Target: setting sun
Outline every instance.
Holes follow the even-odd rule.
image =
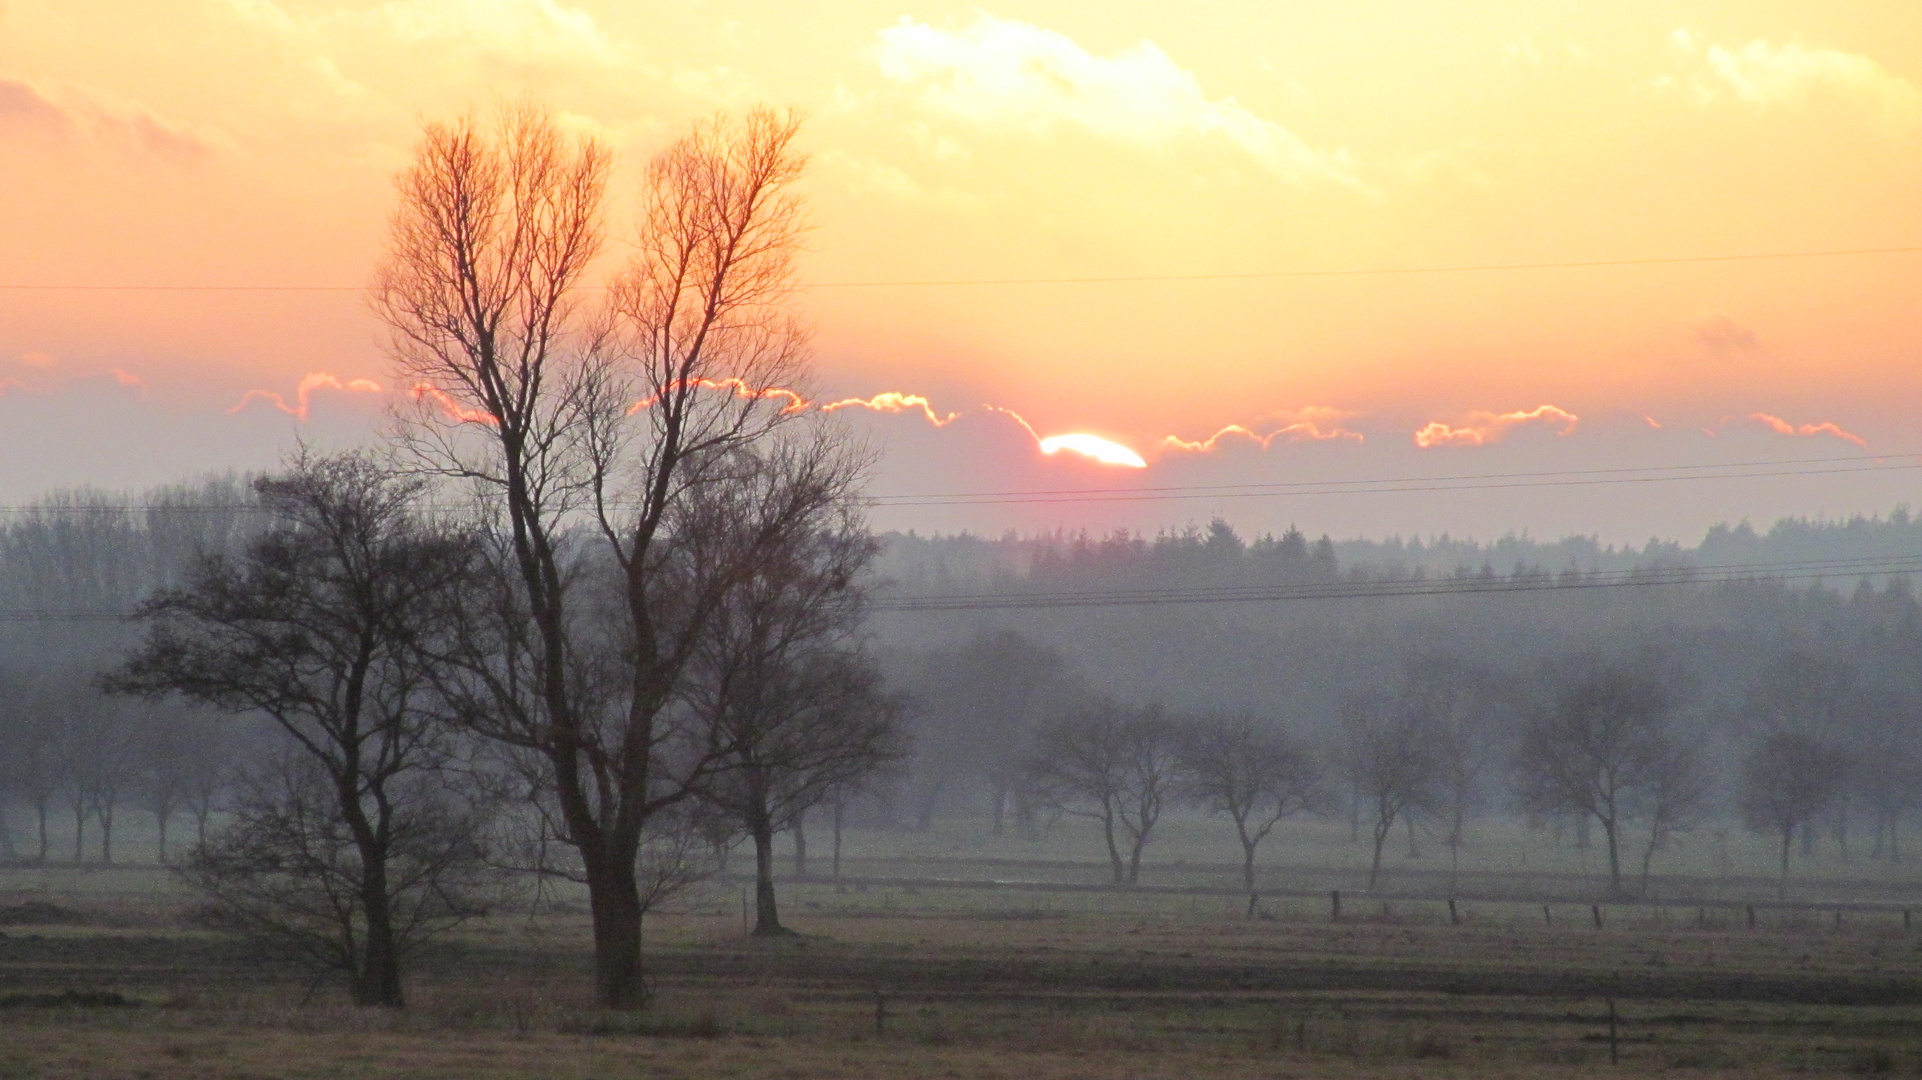
[[[1146,461],[1134,451],[1118,443],[1090,434],[1075,433],[1047,437],[1040,440],[1039,447],[1044,454],[1051,455],[1064,450],[1088,457],[1103,464],[1139,469],[1148,467]]]

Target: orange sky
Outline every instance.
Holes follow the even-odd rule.
[[[420,121],[531,93],[618,147],[626,167],[614,220],[632,203],[633,167],[695,116],[766,100],[807,109],[814,230],[803,273],[819,283],[1193,274],[1533,263],[1922,245],[1922,4],[1797,2],[1211,3],[809,4],[558,0],[0,0],[0,283],[363,284],[379,251],[392,186]],[[1079,470],[981,406],[1015,409],[1041,433],[1096,432],[1141,453],[1156,484],[1512,470],[1921,450],[1922,254],[1758,262],[1229,281],[811,289],[803,299],[818,328],[819,383],[835,397],[909,391],[968,418],[936,431],[916,412],[864,420],[894,448],[878,483],[897,492],[1049,486]],[[267,462],[296,430],[364,430],[387,372],[357,294],[0,292],[1,439],[10,498],[62,481],[146,482],[155,471]],[[1833,481],[1595,502],[1150,507],[1116,520],[1152,527],[1219,510],[1343,530],[1567,528],[1638,538],[1726,517],[1884,509],[1913,485],[1899,473],[1863,487]],[[1104,522],[1053,509],[902,520],[940,526]],[[1230,423],[1269,438],[1266,450],[1234,434],[1190,450]]]

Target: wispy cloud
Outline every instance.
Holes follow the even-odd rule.
[[[930,106],[982,126],[1042,132],[1061,126],[1078,127],[1117,142],[1159,149],[1186,139],[1218,139],[1240,149],[1272,172],[1290,179],[1353,182],[1352,165],[1345,151],[1319,151],[1281,125],[1261,117],[1229,98],[1208,98],[1196,77],[1148,40],[1107,56],[1095,55],[1064,34],[1024,22],[980,13],[961,31],[944,30],[907,18],[879,32],[875,55],[886,78],[917,87]]]
[[[1422,449],[1451,446],[1480,446],[1500,442],[1510,430],[1521,425],[1535,424],[1556,429],[1558,435],[1569,435],[1580,421],[1576,415],[1553,405],[1544,404],[1529,410],[1501,413],[1471,412],[1459,427],[1435,420],[1413,433],[1414,442]]]
[[[1843,440],[1864,448],[1868,445],[1865,439],[1846,430],[1831,422],[1795,424],[1773,415],[1759,412],[1750,414],[1747,419],[1761,424],[1778,434],[1791,437],[1831,437]]]
[[[217,135],[163,116],[142,105],[97,91],[71,86],[44,84],[0,76],[0,136],[10,133],[76,144],[103,146],[144,157],[190,162],[213,155],[220,140]]]
[[[258,400],[268,404],[302,421],[308,420],[312,394],[323,389],[347,392],[381,393],[382,387],[374,380],[363,378],[344,380],[330,373],[310,372],[297,384],[293,403],[289,403],[284,396],[276,392],[261,389],[249,390],[237,404],[227,411],[231,414],[241,412],[251,403]]]
[[[1700,317],[1694,327],[1694,335],[1698,343],[1715,353],[1753,352],[1760,348],[1759,336],[1751,329],[1724,312],[1709,312]]]
[[[1173,435],[1165,436],[1158,445],[1164,450],[1197,453],[1212,453],[1227,440],[1250,443],[1266,450],[1278,441],[1285,444],[1345,440],[1362,443],[1365,436],[1342,426],[1342,421],[1352,418],[1354,413],[1328,407],[1313,406],[1284,414],[1284,421],[1264,432],[1238,424],[1226,425],[1204,439],[1189,440]]]
[[[1675,48],[1699,67],[1686,84],[1700,103],[1734,100],[1761,111],[1803,105],[1825,98],[1848,103],[1897,128],[1911,128],[1922,122],[1922,91],[1868,56],[1832,49],[1810,48],[1797,44],[1775,44],[1759,38],[1737,48],[1702,42],[1689,30],[1679,29],[1671,36]]]

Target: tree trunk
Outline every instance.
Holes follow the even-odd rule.
[[[833,804],[832,827],[832,853],[831,858],[832,876],[837,879],[841,876],[842,845],[845,805],[843,800],[837,798]]]
[[[773,876],[773,828],[765,815],[758,815],[756,820],[750,823],[750,832],[755,846],[756,866],[756,920],[753,932],[754,936],[779,936],[787,933],[779,920]]]
[[[1132,887],[1138,884],[1139,875],[1143,852],[1148,841],[1148,832],[1145,828],[1140,834],[1133,839],[1129,859],[1127,879],[1127,884]]]
[[[1790,854],[1794,830],[1792,825],[1783,829],[1780,850],[1780,877],[1778,885],[1778,899],[1786,899],[1786,884],[1788,879]]]
[[[1115,837],[1113,812],[1104,813],[1103,821],[1104,835],[1110,859],[1114,885],[1126,884],[1126,868]]]
[[[1394,820],[1392,816],[1378,816],[1373,828],[1373,855],[1367,888],[1372,893],[1376,889],[1382,864],[1383,850],[1387,836],[1392,830]]]
[[[1618,831],[1618,823],[1612,818],[1603,818],[1600,822],[1604,830],[1610,873],[1610,895],[1617,895],[1621,894],[1621,872]]]
[[[794,842],[794,869],[796,878],[804,879],[808,876],[807,861],[808,854],[804,820],[805,810],[796,812],[792,820],[791,826]]]
[[[1249,900],[1247,917],[1251,919],[1255,916],[1258,904],[1258,895],[1256,887],[1255,864],[1258,841],[1250,841],[1244,835],[1242,842],[1244,853],[1243,874],[1245,887]]]
[[[1419,844],[1416,817],[1411,814],[1405,821],[1408,843],[1408,850],[1407,857],[1411,859],[1419,859],[1423,857]]]
[[[398,949],[388,895],[384,849],[378,842],[362,843],[359,853],[362,865],[361,907],[365,925],[365,939],[360,967],[354,976],[352,995],[356,1005],[364,1007],[402,1008],[404,1004],[401,985]]]
[[[47,861],[50,851],[49,824],[49,808],[45,801],[36,803],[38,831],[38,853],[35,861],[43,864]]]
[[[18,854],[11,831],[10,819],[5,806],[0,804],[0,858],[8,862],[18,861]]]
[[[632,1008],[642,1003],[641,930],[643,912],[633,862],[620,866],[620,861],[597,852],[586,867],[594,947],[596,1003],[603,1008]]]
[[[159,864],[166,865],[168,861],[167,856],[167,838],[168,824],[171,814],[157,810],[155,812],[157,836],[157,860]]]
[[[77,803],[74,807],[75,828],[74,843],[74,863],[78,865],[84,863],[84,849],[83,851],[85,810],[84,806]]]

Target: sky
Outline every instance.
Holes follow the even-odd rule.
[[[1220,514],[1253,532],[1295,525],[1319,534],[1695,536],[1714,521],[1882,512],[1912,497],[1922,445],[1922,252],[1680,262],[1665,260],[1922,247],[1922,6],[1904,2],[1486,2],[946,3],[509,0],[0,0],[0,330],[0,499],[16,503],[57,484],[146,485],[200,470],[267,467],[297,441],[346,443],[375,433],[393,380],[362,290],[381,254],[394,186],[422,124],[530,96],[619,154],[610,218],[622,234],[647,157],[711,112],[768,103],[803,109],[810,220],[799,305],[815,329],[815,401],[868,401],[835,414],[884,449],[873,483],[878,525],[915,529],[1176,528]],[[1093,490],[1154,495],[1090,502],[1078,496],[955,505],[950,494]],[[1599,484],[1735,462],[1759,476]],[[1395,480],[1469,476],[1448,492],[1396,490]],[[180,290],[180,286],[296,286],[331,290]]]

